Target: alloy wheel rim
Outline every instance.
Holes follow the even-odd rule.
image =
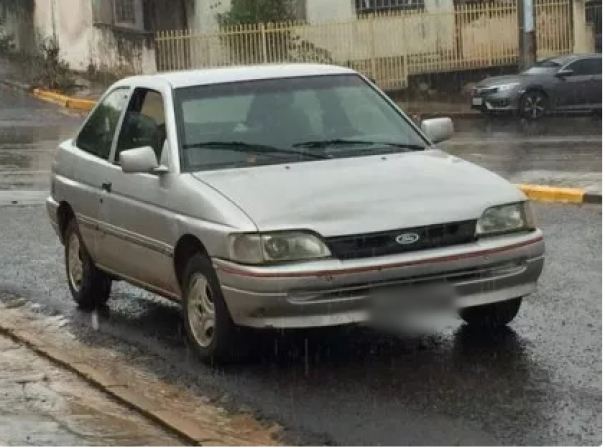
[[[209,347],[213,342],[216,323],[215,314],[215,309],[212,291],[209,283],[206,277],[199,273],[193,275],[190,283],[188,300],[187,304],[189,325],[193,336],[198,345],[205,348]]]
[[[544,101],[542,97],[538,95],[533,95],[528,97],[527,97],[524,103],[524,111],[526,115],[531,117],[535,119],[543,115],[545,110],[545,106]]]
[[[68,246],[68,258],[69,280],[72,287],[75,291],[79,291],[81,287],[83,279],[83,271],[82,250],[79,238],[76,233],[72,233],[69,239]]]

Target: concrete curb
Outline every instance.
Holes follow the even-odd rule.
[[[75,374],[100,391],[107,394],[118,402],[139,413],[192,446],[251,445],[266,445],[266,441],[244,440],[240,438],[228,435],[221,437],[219,428],[206,428],[198,422],[190,418],[186,415],[165,409],[160,402],[145,397],[144,386],[136,389],[127,385],[127,380],[118,378],[115,373],[100,370],[86,363],[78,361],[78,357],[68,353],[60,347],[47,340],[39,340],[25,329],[8,325],[0,320],[0,333],[25,346],[44,358]]]
[[[597,204],[602,204],[602,193],[596,193],[588,192],[584,189],[574,188],[555,187],[539,185],[520,184],[522,185],[516,185],[526,194],[529,199],[542,202],[574,203]]]

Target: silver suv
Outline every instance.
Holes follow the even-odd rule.
[[[293,328],[331,326],[371,321],[381,315],[396,318],[426,306],[451,304],[468,324],[483,326],[505,325],[516,316],[522,297],[534,292],[544,264],[544,242],[523,192],[489,171],[435,149],[434,144],[452,136],[453,124],[448,118],[428,120],[419,128],[364,76],[345,68],[323,65],[293,64],[192,71],[122,79],[107,90],[74,139],[61,143],[52,168],[51,194],[46,203],[51,221],[64,246],[68,285],[77,304],[89,309],[103,305],[109,298],[112,281],[122,280],[183,304],[184,324],[191,344],[204,360],[227,358],[237,344],[240,327]]]

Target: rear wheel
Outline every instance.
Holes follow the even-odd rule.
[[[521,117],[530,120],[537,120],[543,117],[548,110],[549,105],[548,102],[548,98],[545,93],[535,90],[526,92],[521,98],[519,105],[519,113]]]
[[[187,263],[183,277],[182,284],[184,324],[190,346],[202,360],[207,363],[218,361],[223,362],[233,358],[237,348],[236,335],[237,328],[233,322],[223,297],[222,291],[216,274],[209,258],[201,254],[195,254]]]
[[[522,301],[522,297],[501,302],[485,305],[470,307],[459,310],[460,317],[469,325],[475,327],[494,328],[506,326],[516,317],[520,308]]]
[[[112,281],[110,277],[95,266],[84,244],[75,219],[71,219],[67,227],[65,234],[65,243],[64,250],[66,271],[69,289],[75,302],[83,309],[90,310],[103,306],[108,301],[110,294]]]

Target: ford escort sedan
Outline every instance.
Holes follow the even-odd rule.
[[[426,120],[418,128],[392,101],[364,76],[350,69],[326,65],[294,64],[221,68],[133,77],[121,80],[108,89],[76,135],[59,146],[52,168],[51,191],[46,204],[52,225],[64,246],[67,283],[77,305],[89,310],[103,305],[109,299],[112,282],[121,280],[182,304],[184,324],[190,344],[204,361],[229,359],[243,328],[310,328],[370,322],[380,298],[390,297],[389,304],[429,302],[432,295],[447,297],[467,324],[483,327],[506,326],[517,314],[523,297],[535,292],[544,261],[544,240],[525,195],[504,179],[484,169],[439,150],[434,145],[452,136],[453,126],[449,118]]]

